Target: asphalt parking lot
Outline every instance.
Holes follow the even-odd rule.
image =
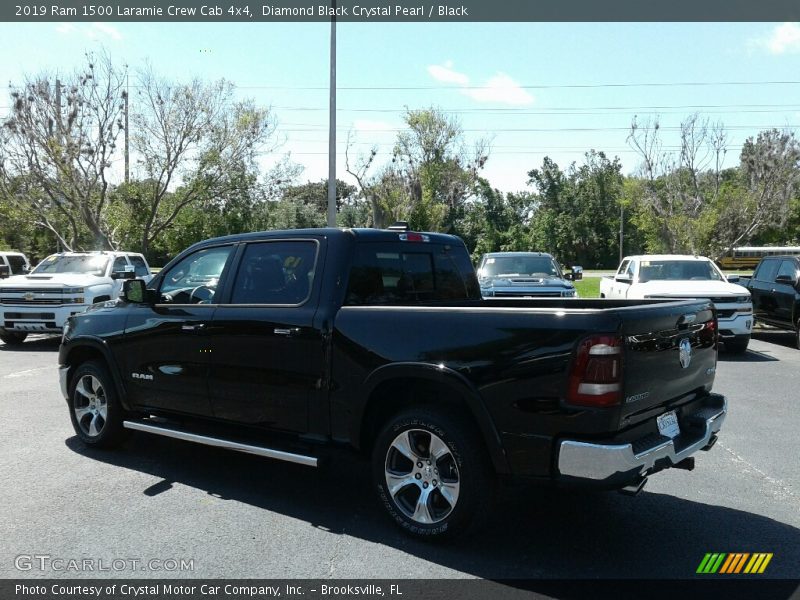
[[[95,577],[364,578],[683,578],[692,576],[706,552],[774,552],[764,577],[800,577],[800,355],[788,333],[759,332],[745,357],[720,354],[716,390],[729,396],[730,413],[718,444],[711,452],[699,454],[694,472],[673,470],[654,476],[637,498],[613,493],[579,494],[524,487],[502,491],[488,526],[480,535],[446,544],[429,545],[407,539],[385,518],[372,494],[366,461],[348,456],[321,471],[142,434],[133,435],[122,451],[88,450],[74,437],[65,404],[58,390],[56,370],[58,338],[34,336],[19,349],[0,345],[0,474],[0,577]],[[17,569],[19,555],[46,555],[56,558],[167,560],[192,559],[194,569],[174,572],[138,569],[99,573]]]

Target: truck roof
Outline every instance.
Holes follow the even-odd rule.
[[[534,251],[508,251],[504,252],[493,252],[485,253],[484,256],[491,257],[506,257],[529,256],[536,256],[554,258],[551,254],[542,252]]]
[[[393,231],[382,229],[358,228],[313,228],[282,230],[274,230],[242,233],[208,239],[196,243],[191,247],[197,247],[217,244],[221,242],[231,242],[291,236],[301,237],[320,236],[326,236],[336,240],[349,236],[364,241],[385,242],[398,241],[399,235],[409,233],[422,233],[428,237],[430,242],[439,243],[463,243],[457,236],[447,234],[430,232],[398,231]]]
[[[656,255],[637,255],[627,256],[622,260],[652,260],[669,261],[673,260],[692,261],[711,261],[707,257],[695,255],[669,254],[660,254]]]

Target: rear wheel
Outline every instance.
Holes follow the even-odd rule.
[[[479,435],[470,424],[457,417],[435,408],[426,407],[402,412],[391,419],[379,435],[373,453],[373,480],[380,499],[391,518],[407,533],[415,537],[430,539],[448,537],[462,533],[486,515],[495,490],[495,483],[484,447]]]
[[[750,336],[742,338],[738,338],[729,341],[725,341],[725,347],[728,352],[735,354],[744,354],[747,350],[750,340]]]
[[[24,342],[28,335],[27,333],[21,332],[12,332],[5,330],[0,331],[0,339],[6,344],[10,346],[15,346],[20,345]]]
[[[79,438],[87,445],[98,447],[113,447],[122,442],[128,433],[123,427],[125,412],[119,401],[112,377],[104,364],[98,361],[90,361],[79,365],[70,383],[68,404],[73,427]]]

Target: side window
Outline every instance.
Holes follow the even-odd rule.
[[[161,281],[160,293],[161,303],[188,304],[211,303],[217,290],[218,283],[226,263],[232,251],[232,246],[223,246],[200,250],[191,254],[169,269]]]
[[[783,275],[784,276],[788,276],[794,280],[797,276],[797,270],[796,272],[795,262],[792,260],[782,260],[778,271],[776,277]]]
[[[146,263],[142,257],[134,255],[129,255],[129,259],[134,266],[135,276],[138,278],[150,276],[150,272],[148,268]]]
[[[426,253],[417,248],[405,253],[399,246],[380,244],[363,244],[358,247],[351,271],[345,303],[349,305],[394,304],[410,304],[429,301],[475,299],[478,295],[477,281],[470,265],[467,279],[463,274],[465,266],[459,266],[451,255],[440,247],[432,246]]]
[[[124,272],[129,264],[124,256],[119,256],[114,260],[111,272],[113,273],[120,272]]]
[[[312,288],[317,252],[317,242],[310,240],[304,241],[282,241],[251,243],[246,246],[233,288],[231,304],[250,304],[295,305],[305,302],[309,296]]]
[[[625,273],[626,278],[627,277],[633,279],[635,272],[636,266],[636,262],[631,260]]]
[[[618,270],[617,275],[620,276],[625,276],[625,274],[627,270],[630,263],[630,261],[628,260],[624,260],[621,264]]]
[[[25,261],[23,257],[14,255],[10,255],[12,256],[7,256],[7,260],[10,266],[11,274],[20,274],[23,272],[25,265]],[[0,266],[2,263],[2,258],[0,258]]]
[[[754,278],[760,281],[774,282],[776,277],[779,264],[779,261],[772,259],[764,259],[754,275]]]

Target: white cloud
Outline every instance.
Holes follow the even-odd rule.
[[[536,99],[507,74],[499,72],[490,78],[481,86],[470,86],[470,78],[465,74],[454,70],[452,61],[447,60],[443,65],[431,65],[427,67],[428,74],[439,82],[456,84],[461,87],[460,92],[478,102],[517,105],[525,105],[532,104]]]
[[[98,22],[92,23],[92,27],[96,30],[104,34],[114,40],[118,41],[122,39],[122,34],[114,27],[106,23]]]
[[[754,45],[764,48],[772,54],[778,55],[788,53],[800,53],[800,24],[788,22],[775,27],[769,36],[754,40]]]
[[[111,40],[112,41],[121,41],[123,37],[119,30],[113,26],[106,23],[95,22],[90,25],[83,25],[77,26],[71,23],[62,23],[55,28],[56,32],[62,35],[82,35],[90,40],[95,41]]]
[[[384,132],[388,130],[396,129],[396,126],[383,121],[358,119],[353,121],[353,127],[356,131],[363,132]]]
[[[63,23],[58,26],[55,29],[57,33],[66,35],[71,33],[77,30],[76,26],[71,23]]]
[[[448,60],[444,65],[432,65],[428,66],[427,71],[432,77],[438,81],[446,83],[452,83],[462,85],[469,85],[469,77],[466,75],[453,70],[453,62]]]
[[[466,88],[460,90],[463,94],[479,102],[515,105],[525,105],[532,104],[535,99],[532,95],[525,90],[514,80],[506,74],[501,72],[492,77],[482,87]]]

